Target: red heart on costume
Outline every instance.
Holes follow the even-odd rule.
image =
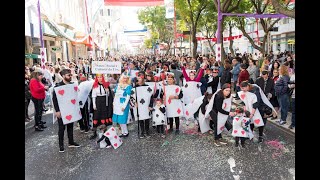
[[[254,123],[259,124],[260,120],[261,119],[258,119],[254,120]]]
[[[246,120],[243,120],[244,123],[246,123]]]
[[[105,120],[101,120],[101,123],[104,124],[105,122]]]
[[[63,96],[64,92],[64,90],[59,90],[58,93]]]
[[[234,133],[237,133],[239,131],[235,130],[234,129]]]
[[[171,99],[169,97],[168,102],[170,105],[171,103]]]
[[[112,118],[109,118],[109,122],[112,123]]]
[[[244,94],[242,94],[240,95],[241,99],[244,99],[246,95]]]
[[[181,111],[178,107],[177,113],[180,114]]]
[[[186,110],[186,115],[189,116],[189,112],[187,111]]]
[[[117,139],[117,136],[114,136],[115,139]]]
[[[70,101],[74,104],[77,102],[75,101],[77,100],[73,99]]]
[[[99,122],[97,120],[93,120],[93,124],[97,124]]]
[[[110,129],[113,131],[114,131],[114,128]]]
[[[227,105],[225,102],[224,105],[223,109],[225,109]]]
[[[68,115],[67,114],[66,119],[70,121],[72,119],[72,115]]]
[[[106,135],[109,136],[110,134],[111,133],[107,132]]]
[[[241,132],[244,136],[245,132],[243,129]]]
[[[235,118],[236,121],[240,120],[238,119],[240,118]]]
[[[179,92],[179,88],[176,88],[175,91],[177,94]]]
[[[115,143],[114,146],[117,147],[117,143]]]
[[[75,91],[78,91],[78,87],[76,85],[74,88]]]
[[[220,129],[222,132],[224,130],[224,126],[223,125]]]

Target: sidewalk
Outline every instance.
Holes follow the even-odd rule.
[[[290,133],[296,134],[295,133],[295,128],[291,129],[289,129],[289,127],[291,123],[291,119],[292,113],[290,112],[288,112],[286,123],[287,124],[282,125],[278,125],[280,124],[276,122],[280,119],[281,115],[280,110],[278,113],[278,118],[276,119],[271,120],[271,118],[266,119],[269,120],[267,121],[276,125],[282,129]],[[237,105],[240,105],[238,104],[242,101],[241,100],[237,100],[233,99],[233,103]],[[232,94],[232,96],[235,96],[235,94]]]

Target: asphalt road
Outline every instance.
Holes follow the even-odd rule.
[[[47,123],[48,128],[41,132],[36,132],[33,127],[34,121],[27,123],[25,133],[25,179],[48,180],[145,180],[165,180],[169,179],[180,180],[192,180],[196,179],[203,180],[232,180],[236,179],[259,180],[289,180],[294,179],[295,169],[295,141],[294,134],[287,133],[272,123],[266,124],[265,139],[264,143],[260,144],[247,140],[245,149],[241,149],[234,147],[234,140],[232,136],[225,133],[222,136],[229,141],[229,144],[221,147],[215,147],[213,143],[213,135],[206,134],[199,135],[196,128],[193,123],[187,128],[184,122],[181,126],[181,131],[180,135],[170,134],[164,139],[155,134],[151,137],[147,139],[137,139],[137,128],[136,124],[129,125],[129,137],[123,139],[123,144],[117,149],[101,149],[96,146],[95,141],[89,139],[91,133],[87,134],[81,133],[79,129],[75,126],[74,135],[75,141],[82,145],[80,148],[67,148],[67,134],[65,131],[65,153],[59,153],[58,138],[58,124],[52,124],[52,114],[46,114],[43,118]]]

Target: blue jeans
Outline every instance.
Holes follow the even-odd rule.
[[[284,95],[279,95],[277,96],[278,100],[281,110],[281,119],[282,121],[286,121],[287,116],[290,103],[289,105],[289,95],[287,94],[282,94]]]
[[[291,124],[294,128],[295,126],[295,98],[293,98],[291,99],[292,113],[292,117],[291,121],[293,122]]]

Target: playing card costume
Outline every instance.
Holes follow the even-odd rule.
[[[204,117],[210,116],[213,121],[214,125],[214,137],[216,142],[221,144],[224,140],[222,138],[221,133],[226,127],[228,131],[232,128],[230,124],[226,123],[231,109],[231,97],[230,93],[227,97],[224,96],[223,91],[223,90],[229,88],[230,90],[230,84],[224,84],[221,90],[217,90],[213,95],[207,107],[207,109]]]
[[[59,125],[59,129],[58,133],[59,141],[60,152],[64,152],[64,142],[63,144],[65,126],[67,126],[67,130],[69,143],[69,147],[79,147],[79,145],[78,144],[74,142],[73,135],[73,122],[77,121],[81,119],[81,115],[79,103],[76,98],[74,98],[70,99],[69,95],[75,95],[77,98],[78,87],[69,81],[69,84],[65,84],[64,81],[60,81],[62,82],[57,83],[54,88],[53,91],[53,95],[52,99],[54,107],[54,111],[56,112],[60,112],[61,116],[61,118],[57,118],[58,123]],[[64,78],[65,80],[67,74],[69,74],[69,79],[71,73],[69,69],[63,69],[60,73]],[[69,105],[75,107],[71,109],[66,106],[68,105],[62,106],[60,108],[60,106],[62,102],[66,102],[69,101]],[[78,112],[75,112],[74,108],[78,108]],[[58,97],[56,96],[61,96],[61,97],[56,98]],[[69,121],[71,123],[66,123]],[[72,92],[69,91],[71,90]],[[60,100],[65,100],[63,101]]]
[[[91,81],[86,81],[80,82],[78,87],[79,91],[78,94],[78,98],[80,106],[81,113],[82,115],[82,119],[78,121],[80,126],[80,130],[83,131],[88,132],[90,128],[89,124],[90,114],[90,106],[92,103],[92,89],[94,81],[95,80],[89,80]]]
[[[266,122],[266,118],[261,117],[265,115],[265,113],[262,107],[266,106],[270,107],[276,114],[276,112],[271,104],[265,95],[262,91],[260,87],[256,85],[252,85],[247,82],[243,82],[239,85],[242,87],[249,87],[249,91],[242,91],[238,92],[238,94],[240,98],[245,104],[245,110],[250,111],[248,112],[252,113],[254,109],[255,111],[252,118],[251,117],[251,122],[250,127],[252,131],[254,127],[258,127],[259,131],[259,142],[262,142],[263,138],[262,139],[263,133],[263,128]]]
[[[245,116],[242,113],[241,115],[239,114],[233,118],[233,125],[232,136],[235,137],[235,142],[236,142],[235,146],[238,147],[239,143],[239,139],[241,142],[241,146],[244,147],[245,145],[245,139],[248,138],[252,139],[253,135],[253,134],[250,128],[250,118]],[[250,115],[249,111],[248,114]]]
[[[167,125],[167,120],[165,111],[165,107],[162,103],[162,105],[158,107],[157,105],[152,109],[154,109],[152,113],[152,126],[156,126],[157,128],[158,133],[164,134],[164,125]]]

